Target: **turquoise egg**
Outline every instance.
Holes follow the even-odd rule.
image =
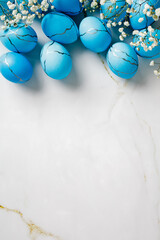
[[[119,0],[114,3],[113,4],[110,0],[106,0],[104,4],[102,5],[101,3],[101,13],[103,13],[104,17],[104,18],[106,21],[110,20],[114,22],[120,22],[124,20],[126,16],[126,12],[128,5],[125,0]]]
[[[55,8],[55,10],[59,12],[63,12],[67,14],[68,15],[75,15],[79,14],[82,10],[82,5],[79,0],[54,0],[52,4]]]
[[[26,28],[24,24],[19,24],[18,27],[11,27],[4,31],[5,30],[1,30],[0,33],[0,39],[3,45],[10,50],[16,52],[20,53],[24,53],[32,51],[35,47],[37,43],[37,35],[33,28],[29,26],[28,25]]]
[[[18,53],[12,52],[8,52],[0,57],[0,70],[2,75],[8,80],[15,83],[23,83],[29,80],[32,76],[33,71],[31,63],[22,55]]]
[[[145,43],[148,47],[152,45],[153,42],[149,41],[149,38],[152,37],[156,38],[158,42],[158,45],[156,46],[151,50],[145,51],[143,47],[141,46],[142,45],[138,46],[139,50],[135,46],[134,48],[137,54],[142,57],[144,58],[155,59],[160,57],[160,31],[159,29],[155,29],[153,33],[148,32],[150,31],[144,30],[139,31],[142,32],[147,31],[147,35],[144,38],[143,43]],[[133,42],[138,42],[140,37],[139,35],[135,35],[133,39]]]
[[[121,42],[120,42],[113,44],[109,50],[106,57],[107,63],[112,72],[118,76],[122,78],[128,79],[133,77],[136,73],[138,69],[138,58],[136,53],[133,48],[129,45],[125,43]]]
[[[146,4],[147,4],[156,8],[160,7],[160,0],[133,0],[133,4],[130,6],[137,12],[131,13],[130,14],[130,23],[132,28],[138,30],[146,28],[146,27],[151,25],[154,21],[152,17],[149,17],[143,13],[143,12],[145,5]],[[141,22],[137,21],[141,18],[143,18],[143,21]]]
[[[40,58],[42,67],[45,73],[52,78],[59,80],[59,79],[63,79],[67,77],[71,71],[72,67],[72,60],[70,55],[66,48],[60,44],[56,42],[52,42],[52,41],[45,44],[42,49]]]
[[[42,23],[42,27],[43,31],[47,37],[54,41],[65,44],[69,44],[74,42],[78,39],[79,33],[77,26],[73,20],[68,16],[62,13],[54,12],[50,12],[52,13],[49,13],[43,18]]]
[[[5,15],[7,16],[8,15],[12,12],[11,11],[8,7],[7,4],[7,0],[0,0],[0,16]],[[10,2],[14,3],[14,0],[10,0]]]
[[[98,18],[93,16],[90,16],[85,18],[81,21],[79,29],[80,37],[81,40],[85,47],[89,49],[94,52],[102,52],[106,50],[109,46],[111,42],[112,38],[110,30],[106,27],[102,20]]]

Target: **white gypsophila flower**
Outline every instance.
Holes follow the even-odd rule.
[[[138,19],[139,24],[140,23],[144,21],[144,18],[142,17]]]
[[[150,63],[150,66],[154,66],[155,64],[153,59]]]

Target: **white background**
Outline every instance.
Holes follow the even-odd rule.
[[[16,85],[0,77],[0,205],[6,208],[0,207],[0,240],[26,240],[30,239],[39,240],[57,239],[54,234],[65,240],[160,240],[160,220],[159,216],[160,190],[160,91],[160,79],[154,77],[148,61],[140,60],[140,66],[137,74],[132,80],[123,80],[116,77],[111,78],[107,72],[99,56],[85,49],[80,42],[67,47],[73,58],[73,69],[71,74],[66,80],[57,81],[46,76],[40,65],[39,58],[40,49],[48,39],[44,36],[38,23],[34,26],[39,36],[39,44],[33,52],[27,55],[34,67],[34,77],[24,85]],[[8,51],[0,44],[1,55]]]

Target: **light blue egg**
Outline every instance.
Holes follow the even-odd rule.
[[[157,39],[158,41],[158,45],[156,46],[151,50],[145,51],[143,47],[141,45],[137,47],[134,47],[135,50],[138,55],[144,58],[155,59],[160,57],[160,31],[159,29],[155,29],[153,33],[148,32],[147,30],[143,30],[139,31],[142,32],[147,31],[147,34],[144,38],[143,42],[149,47],[154,42],[149,41],[149,39],[151,36]],[[138,42],[140,37],[139,35],[135,35],[133,39],[133,42]],[[139,47],[139,51],[138,49]]]
[[[80,38],[85,47],[95,52],[102,52],[106,50],[109,46],[111,42],[112,38],[110,30],[108,29],[102,21],[102,20],[98,18],[93,16],[90,16],[85,18],[81,21],[79,29],[80,37]]]
[[[56,11],[66,13],[68,15],[78,15],[82,10],[82,5],[79,0],[54,0],[52,4],[55,8]]]
[[[138,30],[146,28],[146,27],[151,25],[154,21],[152,17],[149,17],[143,13],[144,7],[146,3],[155,8],[156,8],[160,7],[160,0],[133,0],[133,4],[131,6],[132,9],[133,7],[136,12],[132,13],[130,13],[130,23],[132,28],[134,29],[138,29]],[[140,19],[138,18],[143,18],[143,21],[141,22],[137,21]]]
[[[32,76],[33,71],[31,63],[22,55],[18,53],[12,52],[8,52],[0,57],[0,70],[2,75],[8,80],[15,83],[23,83],[29,80]]]
[[[5,30],[1,30],[0,33],[0,39],[3,45],[10,50],[16,52],[20,53],[24,53],[32,51],[35,47],[37,43],[37,35],[33,28],[29,26],[28,25],[26,28],[24,24],[19,24],[18,27],[11,27],[4,31]]]
[[[49,13],[43,18],[42,23],[42,27],[43,31],[47,37],[54,41],[65,44],[69,44],[74,42],[78,39],[79,33],[77,26],[73,20],[68,16],[62,13],[54,12],[50,12],[52,13]]]
[[[8,8],[7,4],[7,0],[0,0],[0,16],[3,15],[9,16],[9,14],[11,18],[10,12],[11,14],[11,10]],[[14,3],[14,0],[10,0],[10,2]]]
[[[106,2],[102,5],[101,6],[101,13],[105,14],[104,15],[104,19],[107,21],[110,20],[114,22],[120,22],[124,20],[126,16],[126,12],[128,5],[125,0],[118,0],[114,3],[113,4],[110,0],[106,0]]]
[[[52,42],[52,41],[45,44],[42,49],[40,58],[42,67],[45,73],[52,78],[59,80],[59,79],[63,79],[67,77],[71,71],[72,67],[72,60],[70,55],[66,48],[60,44],[56,42]]]
[[[106,57],[107,61],[107,63],[112,72],[118,76],[125,79],[128,79],[134,76],[136,73],[138,69],[138,58],[136,53],[133,48],[129,45],[125,43],[121,42],[119,42],[114,44],[113,44],[109,50]]]

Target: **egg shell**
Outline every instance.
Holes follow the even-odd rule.
[[[102,14],[103,12],[104,18],[106,21],[110,20],[114,22],[118,22],[117,23],[124,20],[126,16],[126,12],[128,5],[125,0],[118,0],[114,3],[113,3],[109,0],[105,0],[107,1],[103,4],[101,4],[101,12]],[[114,9],[110,10],[111,6]]]
[[[37,44],[37,35],[33,28],[29,26],[25,27],[25,25],[23,24],[19,24],[18,27],[11,27],[4,31],[5,30],[1,30],[0,33],[0,39],[3,45],[10,50],[16,52],[21,53],[25,53],[29,52],[33,50]]]
[[[156,45],[152,50],[145,51],[143,47],[141,46],[142,45],[138,46],[139,50],[135,46],[134,48],[137,54],[142,57],[145,58],[151,59],[155,59],[160,57],[160,31],[159,29],[155,29],[153,33],[152,32],[150,37],[150,32],[149,32],[146,30],[142,30],[139,32],[143,32],[147,31],[147,34],[144,39],[143,41],[148,47],[154,42],[150,42],[149,39],[151,36],[157,39],[158,43],[157,47]],[[139,35],[135,35],[133,39],[133,42],[138,42],[140,37]]]
[[[133,48],[129,45],[125,43],[121,42],[119,42],[114,44],[113,44],[109,50],[106,57],[107,61],[107,63],[112,72],[118,76],[125,79],[128,79],[134,76],[136,73],[138,69],[138,58],[136,53]]]
[[[131,8],[134,8],[136,12],[132,13],[130,13],[130,23],[132,28],[135,29],[140,30],[146,28],[146,27],[151,25],[154,21],[155,20],[151,17],[149,17],[143,13],[144,8],[145,4],[149,4],[149,5],[154,7],[155,8],[159,8],[160,6],[160,0],[133,0],[133,5],[132,3]],[[138,18],[143,18],[143,21],[141,22],[137,21],[140,19]]]
[[[45,44],[42,49],[40,58],[42,67],[45,73],[52,78],[59,80],[67,77],[71,71],[72,67],[72,60],[70,55],[66,48],[59,43],[51,41]]]
[[[0,61],[0,70],[2,75],[8,80],[15,83],[23,83],[29,80],[32,76],[33,71],[31,63],[27,60],[27,58],[22,55],[18,53],[13,52],[9,52],[1,56]]]
[[[0,16],[5,15],[6,15],[6,16],[10,14],[12,10],[9,9],[7,5],[7,0],[0,0]],[[14,3],[14,0],[10,0],[11,3]]]
[[[74,42],[78,39],[79,33],[77,26],[73,20],[68,16],[62,13],[54,12],[50,12],[52,13],[49,13],[43,18],[42,23],[42,27],[43,31],[47,37],[54,41],[65,44],[69,44]]]
[[[82,5],[79,0],[54,0],[52,4],[55,8],[56,11],[66,13],[68,15],[77,15],[81,12],[83,8],[82,9]]]
[[[105,25],[102,20],[98,18],[93,16],[90,16],[85,18],[81,21],[79,29],[80,37],[81,40],[85,47],[89,49],[94,52],[102,52],[106,50],[109,46],[111,42],[112,39],[111,32]]]

